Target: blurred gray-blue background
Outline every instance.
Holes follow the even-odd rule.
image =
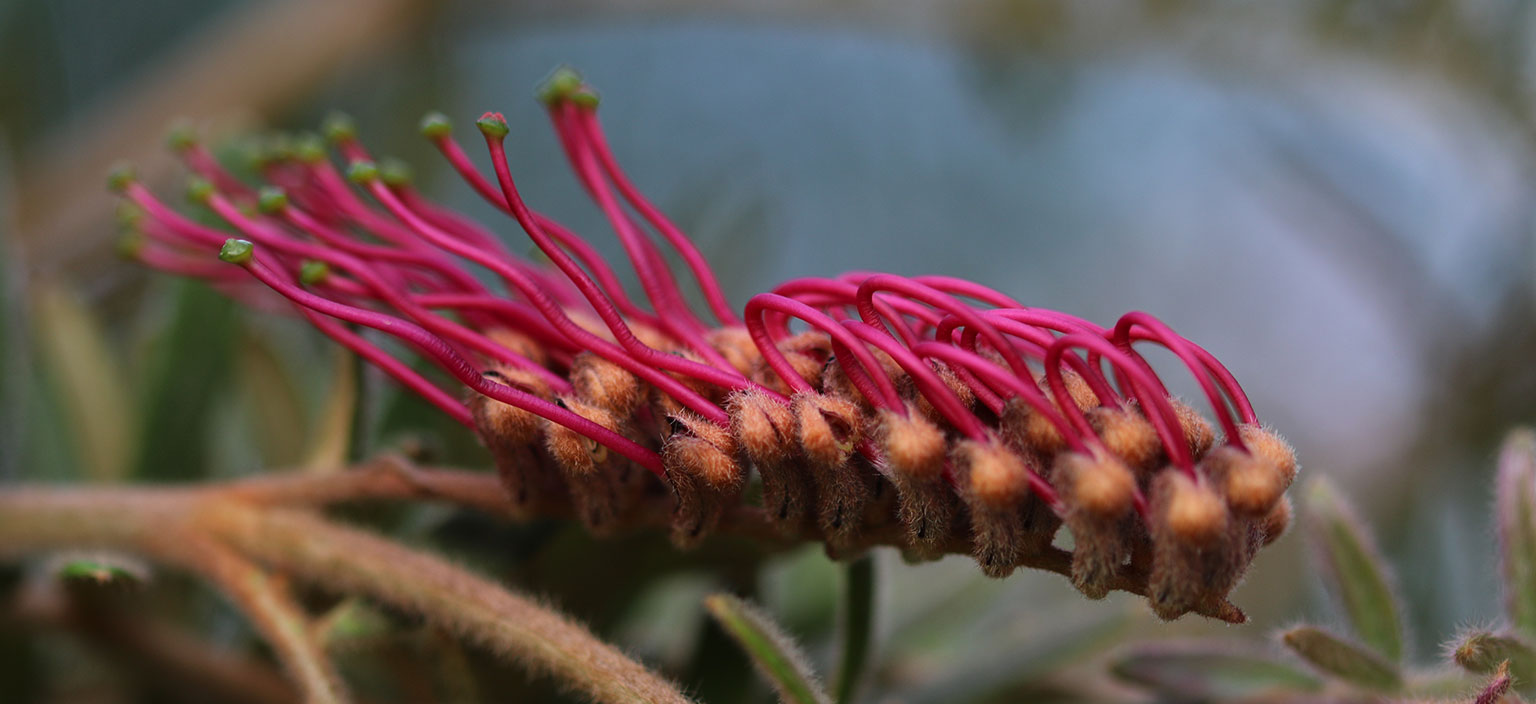
[[[311,129],[333,108],[352,114],[371,148],[409,159],[429,191],[514,238],[521,235],[459,184],[415,132],[421,114],[439,108],[464,127],[487,109],[507,113],[513,167],[528,198],[619,258],[622,252],[568,170],[531,89],[554,65],[572,64],[601,90],[608,137],[636,182],[701,245],[736,304],[786,278],[864,269],[965,276],[1026,301],[1109,323],[1125,310],[1150,310],[1221,357],[1244,383],[1260,414],[1297,445],[1306,475],[1330,475],[1356,499],[1399,571],[1423,661],[1459,623],[1491,618],[1498,608],[1487,506],[1493,449],[1507,427],[1536,419],[1533,219],[1535,16],[1521,0],[1017,2],[693,2],[425,2],[382,0],[251,2],[7,0],[0,7],[0,230],[4,235],[4,375],[0,385],[0,480],[188,479],[246,473],[298,460],[324,406],[336,356],[299,326],[234,309],[207,291],[150,275],[113,258],[113,201],[99,184],[108,163],[127,156],[167,195],[181,188],[159,134],[173,116],[191,117],[235,159],[244,129]],[[961,558],[915,568],[881,556],[888,683],[931,684],[979,651],[1038,648],[1053,633],[1101,629],[1103,605],[1082,603],[1058,577],[1030,572],[988,584]],[[1156,627],[1131,599],[1115,607],[1136,633],[1261,638],[1268,627],[1329,612],[1306,573],[1302,542],[1293,536],[1265,555],[1235,597],[1258,621],[1240,632],[1195,622]],[[582,614],[652,661],[684,669],[701,615],[682,607],[721,579],[713,571],[679,569],[653,584],[624,616]],[[813,645],[830,636],[835,572],[814,550],[772,561],[756,588]],[[486,461],[451,429],[419,427],[420,413],[380,400],[372,442],[422,441],[466,462]],[[58,652],[29,655],[57,666]]]

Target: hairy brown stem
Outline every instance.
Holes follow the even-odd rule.
[[[188,550],[197,552],[197,558],[187,566],[218,586],[251,621],[277,654],[291,680],[299,686],[305,701],[311,704],[339,704],[349,700],[345,687],[329,657],[313,636],[307,616],[293,599],[284,583],[222,543],[208,537],[191,537]]]
[[[249,588],[252,573],[208,549],[211,542],[242,561],[250,559],[287,575],[341,592],[364,595],[390,606],[419,614],[537,671],[545,672],[600,702],[687,702],[675,687],[570,621],[532,601],[440,559],[352,528],[342,527],[304,510],[270,505],[270,498],[335,495],[295,490],[308,485],[296,478],[191,489],[13,489],[0,491],[0,556],[79,547],[98,547],[134,553],[206,574],[223,585]],[[270,592],[235,597],[258,620],[271,619],[276,638],[288,638],[292,614],[279,614]],[[378,470],[362,469],[371,477],[357,497],[420,496],[419,491]],[[331,477],[311,477],[319,486],[332,487]],[[296,673],[303,685],[310,673]]]

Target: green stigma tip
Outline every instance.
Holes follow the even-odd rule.
[[[302,162],[310,164],[318,163],[325,160],[327,155],[325,143],[321,137],[312,133],[305,133],[298,136],[294,141],[293,148],[295,157]]]
[[[580,107],[588,109],[594,109],[600,104],[600,94],[596,91],[586,86],[581,86],[569,95],[569,101]]]
[[[257,203],[259,211],[264,214],[271,214],[280,213],[288,207],[288,197],[282,188],[273,186],[264,186],[259,190]]]
[[[324,119],[322,131],[325,137],[332,142],[341,142],[356,139],[357,131],[355,123],[350,116],[339,112],[333,112]]]
[[[126,162],[120,162],[112,167],[109,171],[107,181],[110,190],[117,193],[123,193],[130,184],[136,180],[136,175],[133,166]]]
[[[123,259],[132,261],[137,260],[145,245],[145,236],[136,229],[130,229],[122,234],[117,240],[115,249],[118,256]]]
[[[433,111],[424,116],[420,124],[420,130],[422,135],[430,139],[437,139],[449,136],[452,131],[451,123],[448,117],[442,113]]]
[[[219,253],[219,257],[222,261],[233,264],[245,264],[251,260],[254,250],[254,245],[247,240],[233,238],[226,240]]]
[[[208,180],[198,176],[193,176],[188,179],[186,195],[189,201],[198,204],[203,204],[209,201],[215,191],[214,185]]]
[[[504,117],[498,113],[487,113],[476,121],[476,125],[483,134],[494,139],[503,139],[509,134],[510,129]]]
[[[558,67],[541,83],[536,92],[537,98],[546,105],[553,105],[561,102],[569,98],[583,86],[583,80],[580,74],[569,66],[562,65]]]
[[[194,146],[198,140],[198,135],[196,129],[189,121],[182,119],[174,122],[168,130],[166,136],[166,144],[174,152],[181,153]]]
[[[136,227],[143,219],[145,215],[144,211],[135,204],[129,201],[121,201],[115,211],[116,221],[120,226],[127,227]]]
[[[314,285],[324,281],[329,274],[329,265],[322,261],[310,259],[303,261],[300,268],[300,281],[303,285],[308,286]]]
[[[381,178],[389,186],[405,186],[411,183],[413,174],[410,165],[400,159],[391,157],[385,157],[379,163],[379,170]]]
[[[378,167],[374,162],[358,160],[351,163],[347,171],[347,176],[350,181],[357,184],[368,184],[378,180],[380,176]]]

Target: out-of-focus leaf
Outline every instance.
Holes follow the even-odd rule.
[[[1371,536],[1355,515],[1352,509],[1324,479],[1312,483],[1307,499],[1309,529],[1328,576],[1328,585],[1337,594],[1356,634],[1364,645],[1374,650],[1383,658],[1394,663],[1401,660],[1403,648],[1402,608],[1390,585],[1389,569],[1376,550]]]
[[[1461,635],[1455,642],[1451,660],[1472,673],[1483,674],[1493,673],[1504,663],[1508,663],[1509,669],[1523,689],[1529,690],[1536,685],[1536,650],[1525,640],[1513,634],[1478,630]]]
[[[727,633],[731,635],[749,655],[761,673],[779,693],[782,701],[797,704],[830,704],[830,698],[822,691],[804,657],[795,644],[764,614],[742,600],[730,595],[716,594],[705,598],[706,608]]]
[[[200,476],[206,471],[211,434],[213,401],[225,387],[237,321],[235,304],[196,281],[170,281],[172,294],[170,320],[149,346],[145,367],[138,458],[134,469],[137,477],[160,480],[188,479]]]
[[[375,642],[392,632],[393,627],[388,618],[372,606],[355,599],[346,599],[332,608],[315,621],[313,628],[316,641],[329,651],[345,651],[358,648],[367,643]]]
[[[1362,687],[1383,691],[1395,691],[1401,689],[1403,682],[1401,674],[1395,664],[1386,661],[1379,655],[1361,646],[1344,640],[1319,628],[1308,626],[1301,626],[1282,633],[1282,642],[1294,652],[1319,670]]]
[[[124,371],[118,356],[113,354],[99,323],[89,311],[65,289],[55,283],[39,281],[34,284],[32,319],[39,349],[39,362],[55,382],[87,476],[97,480],[115,480],[124,477],[131,454],[131,419]]]
[[[1242,646],[1216,646],[1201,643],[1188,647],[1156,645],[1141,647],[1116,660],[1110,667],[1112,673],[1122,680],[1140,685],[1168,698],[1183,700],[1222,700],[1282,693],[1313,692],[1322,687],[1319,680],[1289,664]]]
[[[1511,621],[1520,632],[1529,638],[1536,638],[1536,433],[1527,428],[1509,433],[1500,454],[1496,482],[1496,517],[1501,553],[1507,611]]]
[[[1104,650],[1119,640],[1131,621],[1130,612],[1118,611],[1107,616],[1097,615],[1090,620],[1070,621],[1053,620],[1045,632],[1034,634],[1024,642],[1004,642],[985,649],[975,648],[938,680],[903,694],[900,699],[907,704],[943,704],[949,702],[982,701],[1020,687],[1096,652]]]
[[[845,570],[844,600],[842,614],[842,651],[836,685],[836,701],[840,704],[849,704],[853,701],[869,655],[874,618],[875,590],[875,574],[873,558],[867,554],[851,562]]]
[[[97,552],[88,554],[62,554],[50,561],[49,570],[63,582],[100,587],[134,587],[149,582],[150,571],[147,565],[136,558],[119,554]]]
[[[335,362],[332,366],[331,383],[324,406],[304,454],[303,465],[308,471],[323,472],[338,470],[346,465],[353,435],[353,429],[358,403],[358,362],[351,352],[338,346],[334,356]]]
[[[265,466],[288,466],[300,461],[308,426],[308,412],[291,376],[285,369],[280,358],[262,335],[242,335],[238,351],[239,377],[258,440],[257,447]]]

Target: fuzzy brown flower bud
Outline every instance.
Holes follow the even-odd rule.
[[[500,479],[514,507],[521,512],[561,493],[559,481],[546,466],[538,441],[546,421],[540,416],[479,394],[473,394],[469,404],[477,433],[491,454]],[[550,398],[550,391],[543,381],[533,374],[508,367],[503,367],[485,374],[498,382],[518,386],[542,398]]]
[[[608,533],[631,498],[623,489],[634,472],[628,460],[609,451],[607,447],[584,435],[562,425],[547,423],[544,444],[561,469],[576,509],[577,516],[592,533],[602,535]],[[628,427],[607,410],[571,397],[560,397],[559,402],[571,411],[620,434],[629,435]]]
[[[1133,532],[1136,479],[1131,469],[1117,457],[1102,454],[1094,456],[1077,453],[1065,453],[1058,456],[1051,478],[1066,508],[1064,519],[1074,538],[1073,562],[1070,575],[1074,585],[1089,598],[1103,598],[1130,552],[1129,537]]]
[[[982,442],[968,439],[955,444],[954,466],[963,497],[970,512],[974,535],[973,555],[987,576],[1000,578],[1012,573],[1025,549],[1025,529],[1022,509],[1024,500],[1029,496],[1028,467],[1023,458],[997,441]]]
[[[731,395],[727,400],[727,410],[731,419],[731,431],[746,457],[758,471],[762,481],[764,506],[770,520],[786,533],[793,534],[801,528],[814,500],[812,486],[801,456],[796,433],[796,419],[790,407],[762,392],[748,389]]]
[[[898,516],[907,533],[907,542],[914,558],[935,559],[943,554],[960,509],[958,498],[943,478],[947,447],[945,435],[935,423],[910,409],[907,416],[882,408],[873,436],[884,455],[898,494]]]
[[[591,352],[582,352],[574,357],[569,376],[575,392],[583,401],[602,408],[621,418],[630,418],[646,397],[645,387],[637,376],[614,363],[602,358]]]
[[[690,547],[696,544],[716,526],[725,509],[739,500],[746,473],[737,460],[735,442],[729,431],[690,412],[679,412],[669,417],[674,429],[663,445],[662,457],[667,471],[667,478],[677,501],[673,516],[672,539],[679,547]]]
[[[797,437],[805,457],[815,490],[817,523],[831,544],[841,544],[851,538],[860,526],[865,506],[871,496],[866,466],[851,462],[857,444],[863,438],[864,420],[859,407],[849,400],[820,394],[809,393],[793,395],[791,406],[796,422]]]

